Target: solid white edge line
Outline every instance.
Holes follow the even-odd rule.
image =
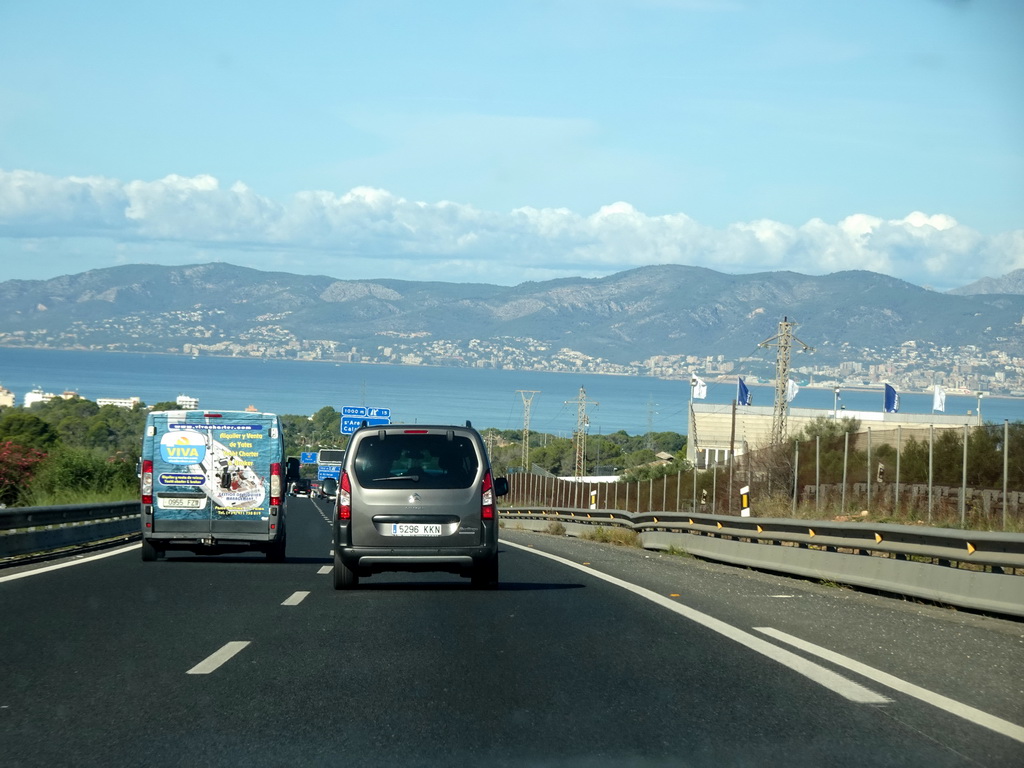
[[[297,606],[311,593],[308,591],[295,591],[290,597],[283,601],[281,605],[286,606]]]
[[[223,646],[218,650],[185,673],[190,675],[209,674],[217,669],[250,644],[252,641],[230,641]]]
[[[987,728],[1019,742],[1024,742],[1024,728],[1006,720],[994,716],[945,696],[908,682],[845,656],[770,627],[755,627],[756,630],[867,678],[976,724]]]
[[[4,576],[0,576],[0,582],[10,581],[40,574],[68,567],[79,565],[96,560],[121,554],[136,549],[138,549],[141,545],[140,541],[126,546],[73,560],[52,565],[50,565]]]
[[[652,591],[555,555],[503,540],[502,544],[545,557],[581,571],[633,593],[699,624],[787,667],[853,702],[865,704],[887,704],[891,700],[822,666],[766,641],[757,636]]]

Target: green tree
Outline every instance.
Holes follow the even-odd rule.
[[[7,409],[0,418],[0,442],[8,441],[27,448],[33,448],[44,452],[60,443],[60,437],[56,430],[47,422],[40,417],[22,410]]]

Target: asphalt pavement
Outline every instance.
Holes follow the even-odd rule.
[[[324,501],[292,498],[289,502],[287,562],[275,564],[258,555],[202,557],[177,552],[158,562],[142,563],[137,544],[112,553],[0,572],[0,763],[6,766],[114,765],[379,766],[505,765],[510,766],[1019,765],[1024,746],[1023,624],[669,555],[505,529],[501,549],[501,586],[495,591],[472,589],[468,579],[446,574],[385,574],[361,580],[357,590],[336,593],[331,584],[329,505]]]

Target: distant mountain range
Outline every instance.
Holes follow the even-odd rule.
[[[1024,269],[1019,269],[1010,272],[999,278],[983,278],[966,286],[950,290],[948,294],[957,295],[1002,294],[1024,294]]]
[[[513,286],[392,280],[346,280],[259,271],[222,262],[182,267],[135,265],[112,267],[41,281],[11,280],[0,283],[0,345],[182,352],[185,344],[227,342],[296,346],[295,340],[329,340],[340,348],[370,349],[401,340],[448,340],[464,345],[473,340],[530,339],[622,364],[661,355],[679,355],[775,358],[775,350],[758,349],[758,343],[774,337],[783,318],[798,323],[797,336],[817,351],[820,364],[861,358],[909,343],[952,349],[970,346],[1024,356],[1024,270],[943,294],[870,271],[845,271],[817,277],[781,271],[736,276],[692,266],[648,266],[594,279],[568,278]]]

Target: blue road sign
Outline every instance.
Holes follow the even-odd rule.
[[[341,434],[351,434],[363,424],[364,422],[371,426],[377,426],[390,424],[390,420],[386,418],[350,417],[342,417],[341,422]]]
[[[342,416],[361,416],[365,417],[367,414],[367,409],[363,406],[343,406],[342,411],[341,410]]]
[[[366,410],[366,416],[372,419],[385,419],[390,420],[391,412],[389,408],[367,407]]]
[[[322,480],[329,478],[340,479],[341,473],[341,464],[326,464],[318,466],[318,480]]]
[[[317,452],[301,452],[300,457],[300,463],[305,464],[313,464],[317,463],[318,459]]]

